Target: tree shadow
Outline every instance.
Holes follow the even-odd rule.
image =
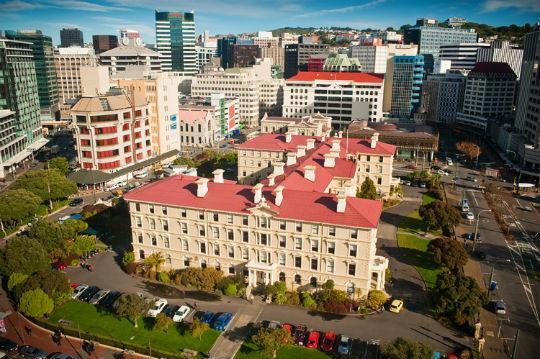
[[[310,310],[307,312],[310,316],[319,317],[323,320],[326,321],[342,320],[347,317],[347,315],[320,311],[314,310]]]
[[[421,268],[428,270],[435,270],[439,268],[433,259],[432,255],[428,252],[424,252],[417,249],[402,247],[386,247],[385,249],[388,254],[393,257],[400,262],[409,265]]]

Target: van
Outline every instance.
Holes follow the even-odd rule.
[[[453,162],[451,158],[447,158],[447,165],[451,166],[452,164],[453,166]]]

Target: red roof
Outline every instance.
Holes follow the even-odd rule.
[[[197,184],[194,183],[199,177],[183,175],[178,175],[150,183],[128,193],[123,197],[128,201],[132,201],[161,204],[183,207],[249,214],[249,209],[256,206],[253,200],[252,187],[238,184],[208,182],[208,191],[205,197],[197,197]],[[274,216],[278,218],[365,228],[376,228],[382,211],[382,202],[352,197],[346,197],[347,205],[344,213],[336,213],[337,197],[333,194],[301,191],[284,188],[282,204],[278,207],[273,204],[275,197],[270,189],[263,190],[263,195],[271,209],[279,213]]]
[[[329,81],[333,80],[338,81],[349,81],[361,83],[383,83],[383,77],[379,75],[366,73],[356,72],[308,72],[300,71],[298,74],[286,80],[287,81],[309,81],[324,80]]]
[[[296,151],[298,145],[306,145],[307,139],[312,138],[316,139],[319,137],[312,136],[292,135],[291,142],[286,143],[286,135],[284,134],[265,133],[251,139],[243,143],[238,145],[238,149],[254,149],[258,150],[279,151]]]
[[[209,112],[208,110],[192,109],[180,109],[179,112],[179,119],[180,121],[191,125],[195,123],[197,121],[205,120]]]

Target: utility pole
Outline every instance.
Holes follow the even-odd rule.
[[[493,282],[494,274],[494,267],[492,266],[491,268],[489,280],[488,285],[488,298],[489,298],[491,290],[491,283]]]
[[[518,344],[519,332],[520,332],[519,329],[517,329],[514,340],[514,343],[512,353],[511,359],[516,359],[516,356]]]

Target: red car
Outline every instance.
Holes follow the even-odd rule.
[[[292,336],[294,329],[293,325],[292,325],[288,323],[284,323],[281,327],[288,331]]]
[[[68,266],[64,263],[60,262],[56,262],[52,264],[54,270],[55,269],[61,271],[65,270],[67,267]]]
[[[321,350],[325,352],[331,352],[334,347],[336,340],[336,335],[333,331],[329,331],[327,332],[326,332],[322,340],[320,347]]]
[[[307,344],[306,342],[306,347],[311,348],[317,349],[320,336],[320,332],[316,331],[311,331],[308,337]]]

